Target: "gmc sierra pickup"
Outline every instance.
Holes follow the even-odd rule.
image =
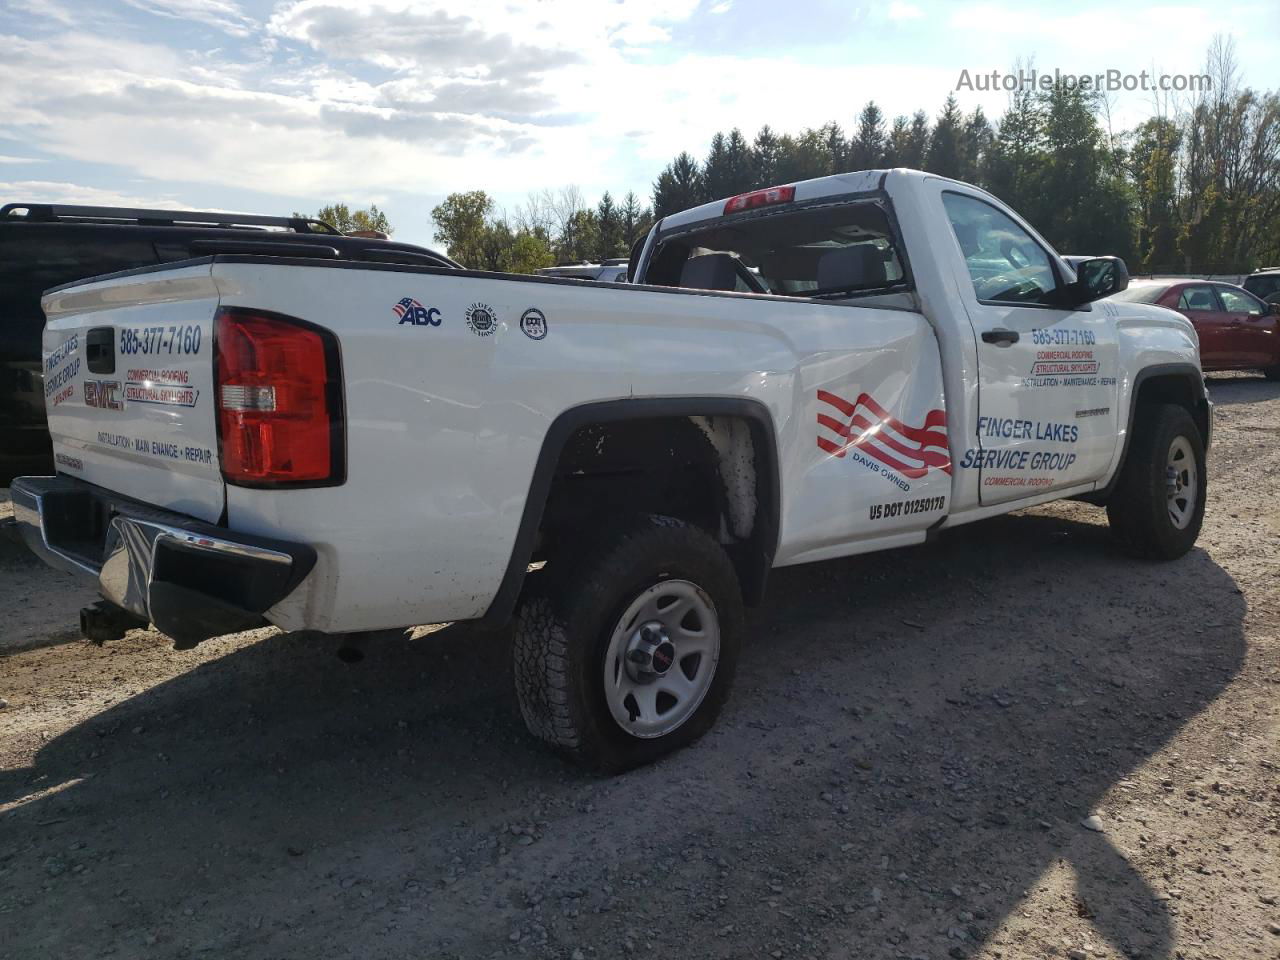
[[[752,192],[663,218],[632,256],[629,285],[261,254],[222,254],[75,283],[46,292],[43,367],[58,475],[14,482],[15,528],[46,562],[96,578],[107,605],[81,613],[97,632],[150,622],[181,645],[262,623],[338,634],[465,619],[515,623],[515,673],[521,709],[534,735],[598,770],[625,770],[690,742],[711,726],[731,687],[745,606],[761,597],[770,568],[921,543],[948,528],[1063,497],[1104,505],[1118,539],[1138,556],[1172,560],[1191,548],[1202,524],[1211,418],[1193,327],[1179,314],[1150,304],[1104,300],[1128,283],[1122,261],[1100,257],[1069,266],[1025,221],[984,190],[915,170],[863,171]]]

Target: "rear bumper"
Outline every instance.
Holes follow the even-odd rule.
[[[10,488],[14,512],[12,527],[31,550],[52,567],[95,580],[104,599],[154,624],[163,633],[186,643],[262,625],[265,612],[289,595],[313,568],[317,555],[309,546],[236,533],[166,510],[160,510],[69,477],[19,477]]]

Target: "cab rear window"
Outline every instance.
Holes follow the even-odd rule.
[[[721,219],[707,226],[661,238],[646,271],[645,282],[650,284],[813,298],[839,298],[906,288],[906,272],[884,209],[876,201],[859,201],[750,217]]]

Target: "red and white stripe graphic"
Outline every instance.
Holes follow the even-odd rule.
[[[817,400],[842,415],[842,420],[820,409],[817,415],[818,430],[817,443],[819,448],[837,457],[844,457],[851,447],[910,479],[917,479],[926,475],[930,468],[937,468],[950,475],[951,469],[944,411],[940,409],[929,410],[921,427],[911,427],[894,418],[867,393],[863,393],[853,402],[820,388],[817,392]],[[833,434],[834,438],[823,435],[823,430]]]

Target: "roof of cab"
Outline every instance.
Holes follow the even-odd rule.
[[[838,174],[798,182],[794,184],[796,190],[794,201],[799,202],[846,194],[871,192],[879,189],[888,170],[870,170]],[[664,231],[673,228],[708,220],[717,219],[723,216],[725,203],[731,198],[726,197],[664,217],[661,226]]]

